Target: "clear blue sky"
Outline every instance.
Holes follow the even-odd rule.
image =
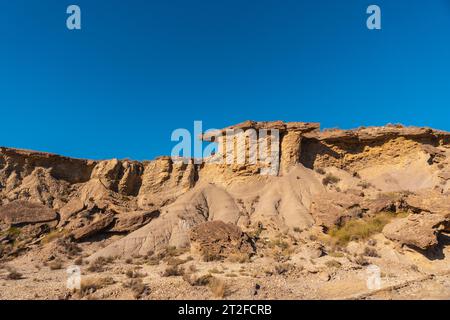
[[[151,159],[159,155],[169,154],[175,143],[170,141],[171,132],[177,128],[192,128],[194,120],[203,120],[206,128],[219,128],[249,119],[257,120],[320,121],[323,127],[353,128],[362,125],[381,125],[389,122],[410,125],[426,125],[450,131],[450,1],[364,0],[251,0],[72,0],[2,1],[0,8],[0,108],[1,112],[0,145],[39,150],[86,158],[117,158]],[[66,30],[66,7],[76,3],[82,8],[82,31]],[[382,31],[369,31],[366,27],[366,7],[377,3],[382,9]]]

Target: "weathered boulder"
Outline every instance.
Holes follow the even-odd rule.
[[[311,207],[311,212],[316,222],[316,224],[321,225],[329,229],[333,227],[342,225],[347,221],[353,218],[359,217],[363,214],[359,204],[362,202],[362,198],[351,194],[345,194],[334,192],[328,192],[314,196]]]
[[[75,241],[80,241],[106,230],[107,228],[111,226],[114,221],[114,215],[112,214],[108,214],[108,215],[97,220],[81,228],[73,230],[71,233],[71,235]]]
[[[438,244],[437,234],[443,230],[449,222],[449,220],[440,215],[436,214],[423,213],[421,214],[412,214],[405,218],[395,220],[385,226],[382,232],[389,239],[397,242],[402,245],[406,245],[413,248],[417,248],[421,250],[426,250]]]
[[[250,238],[247,234],[243,233],[239,227],[233,224],[220,221],[210,221],[198,225],[193,228],[190,235],[191,243],[191,249],[195,252],[197,252],[207,259],[212,259],[217,260],[224,259],[234,254],[251,256],[255,251]]]
[[[0,207],[0,220],[7,224],[12,226],[16,225],[27,224],[33,224],[53,221],[58,219],[58,214],[53,210],[43,205],[38,203],[34,203],[26,201],[19,200],[7,204]]]
[[[418,212],[424,211],[441,215],[445,217],[450,217],[450,194],[444,194],[434,190],[424,191],[411,195],[406,198],[406,203],[413,211]]]
[[[160,213],[157,209],[153,211],[140,211],[123,213],[116,215],[115,222],[112,228],[108,230],[109,232],[128,233],[136,230],[143,226],[152,220],[158,217]]]

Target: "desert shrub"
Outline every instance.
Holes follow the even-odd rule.
[[[372,185],[372,184],[366,181],[361,181],[356,185],[362,188],[363,189],[367,189],[373,186]]]
[[[8,274],[6,275],[6,279],[9,280],[19,280],[23,278],[23,275],[19,272],[12,268],[8,268]]]
[[[150,257],[148,257],[147,260],[147,264],[150,265],[154,266],[155,265],[159,265],[160,261],[160,259],[158,257],[154,256]]]
[[[69,234],[69,231],[67,230],[55,230],[50,232],[46,235],[44,237],[41,241],[42,244],[46,244],[58,239],[60,239],[64,237]]]
[[[190,284],[192,286],[204,286],[208,285],[213,277],[209,274],[206,275],[196,276],[192,274],[187,273],[183,275],[183,280]]]
[[[287,273],[292,269],[292,265],[287,263],[279,263],[281,264],[276,264],[274,268],[275,273],[280,275],[283,274]]]
[[[418,266],[414,264],[413,263],[410,267],[411,270],[416,272],[420,272],[420,270]]]
[[[59,238],[56,243],[60,251],[69,256],[75,256],[79,255],[82,251],[82,250],[78,245],[67,238]]]
[[[209,252],[205,252],[202,254],[202,258],[204,262],[220,261],[223,260],[223,257],[220,255]]]
[[[269,243],[269,247],[273,248],[274,247],[278,247],[282,250],[285,250],[289,248],[289,243],[279,238],[278,238]]]
[[[315,171],[321,175],[324,175],[326,173],[324,169],[322,168],[317,168]]]
[[[364,252],[364,256],[371,257],[379,257],[379,255],[376,249],[372,247],[365,247]]]
[[[341,179],[338,177],[332,174],[327,174],[322,180],[323,185],[327,186],[331,184],[335,184],[339,182]]]
[[[131,279],[130,281],[126,282],[123,286],[131,290],[135,299],[139,299],[143,297],[145,295],[149,294],[149,289],[147,285],[143,283],[142,279]]]
[[[161,258],[170,257],[175,257],[180,255],[186,252],[186,250],[184,249],[179,249],[174,246],[167,246],[164,251],[160,253]]]
[[[127,270],[126,273],[125,273],[128,278],[141,278],[145,276],[144,274],[136,270]]]
[[[369,217],[360,219],[356,219],[346,222],[343,226],[331,228],[329,231],[329,235],[334,238],[336,244],[341,246],[345,245],[349,242],[355,240],[361,240],[366,239],[373,235],[381,232],[384,226],[392,220],[396,216],[389,213],[381,213],[374,216]]]
[[[242,253],[234,253],[229,255],[228,260],[233,263],[245,263],[250,261],[250,257],[248,254]]]
[[[91,263],[87,269],[90,272],[104,272],[106,268],[106,266],[114,261],[114,258],[110,257],[104,258],[106,257],[98,257],[98,258],[91,262]]]
[[[224,298],[226,294],[226,285],[224,281],[220,279],[214,277],[212,278],[211,278],[208,285],[211,291],[215,297],[220,298]]]
[[[192,260],[194,258],[190,257],[186,258],[187,259],[182,259],[175,257],[171,257],[166,260],[167,264],[173,266],[178,266],[186,263]]]
[[[333,252],[328,253],[329,256],[337,258],[341,258],[345,256],[344,253],[336,251],[331,251]]]
[[[103,277],[99,278],[92,277],[88,278],[82,278],[80,286],[80,295],[83,296],[91,294],[98,290],[115,283],[114,279],[110,277]]]
[[[342,265],[339,261],[335,260],[328,260],[330,261],[326,261],[325,264],[328,268],[340,268]]]
[[[361,255],[359,255],[355,257],[354,260],[355,263],[361,266],[365,266],[369,265],[369,262]]]
[[[164,277],[181,276],[184,274],[184,269],[178,266],[168,266],[164,272],[163,272],[162,276]]]

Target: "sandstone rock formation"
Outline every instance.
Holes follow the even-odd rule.
[[[403,245],[405,245],[423,250],[428,249],[438,244],[437,237],[438,232],[444,230],[448,225],[450,221],[442,216],[435,214],[427,214],[424,213],[420,214],[413,214],[406,218],[400,219],[390,223],[383,228],[383,233],[387,238],[395,241]]]
[[[76,241],[90,241],[100,234],[106,237],[112,234],[124,236],[96,253],[93,258],[100,256],[129,256],[161,250],[168,246],[187,247],[191,245],[191,233],[198,225],[217,226],[208,222],[220,221],[238,226],[244,231],[254,231],[260,225],[269,238],[280,233],[289,233],[308,230],[314,226],[324,227],[323,232],[334,226],[341,226],[350,220],[387,211],[421,213],[422,220],[406,219],[386,227],[386,235],[397,241],[423,249],[436,243],[435,234],[449,229],[436,228],[435,217],[449,218],[450,181],[448,177],[450,153],[450,133],[431,129],[391,125],[350,130],[320,130],[318,123],[248,122],[203,135],[204,140],[217,142],[220,150],[198,165],[191,159],[173,159],[164,156],[151,161],[112,160],[102,161],[75,159],[44,153],[0,147],[0,226],[17,225],[21,227],[43,222],[48,226],[36,234],[35,242],[57,228]],[[396,234],[404,228],[423,233],[419,241]],[[253,135],[258,143],[256,147],[248,143]],[[227,156],[234,161],[227,164]],[[224,138],[223,133],[232,133]]]

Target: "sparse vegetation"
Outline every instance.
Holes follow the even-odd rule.
[[[209,287],[214,296],[218,298],[224,298],[226,294],[226,285],[224,281],[220,279],[214,277],[212,278],[211,278],[208,284]]]
[[[183,280],[190,284],[192,286],[204,286],[208,285],[213,277],[209,274],[205,275],[197,276],[194,275],[189,273],[185,273],[183,276]]]
[[[338,177],[330,173],[329,172],[322,180],[322,184],[326,186],[331,185],[338,183],[341,179]]]
[[[413,264],[410,266],[410,269],[415,272],[420,272],[419,267],[417,265]]]
[[[137,270],[127,270],[126,273],[125,273],[128,278],[141,278],[145,276],[145,275]]]
[[[341,227],[335,227],[329,230],[329,235],[333,238],[336,245],[343,246],[352,241],[368,239],[371,236],[375,234],[380,233],[385,225],[398,215],[390,213],[380,213],[376,215],[364,218],[356,219],[351,220],[347,222]]]
[[[379,255],[376,249],[372,247],[365,247],[364,252],[364,256],[371,257],[379,257]]]
[[[363,189],[367,189],[373,186],[372,184],[366,181],[360,181],[357,185],[357,186],[362,188]]]
[[[184,269],[178,266],[170,266],[166,268],[162,275],[164,277],[182,276],[184,273]]]
[[[19,272],[12,268],[8,268],[8,274],[6,275],[6,279],[9,280],[19,280],[23,278],[23,275]]]
[[[100,289],[101,289],[109,285],[111,285],[115,283],[114,279],[110,277],[102,277],[98,278],[94,277],[91,277],[87,278],[82,278],[81,282],[80,291],[81,292],[79,292],[82,297],[93,293]]]
[[[325,265],[329,268],[336,268],[336,269],[341,267],[342,265],[339,261],[335,260],[329,260],[325,262]]]
[[[41,241],[42,244],[46,244],[58,239],[59,239],[68,235],[69,231],[65,230],[55,230],[50,232],[46,235],[44,237]]]
[[[318,174],[322,175],[326,174],[326,171],[322,168],[316,168],[316,170],[315,170]]]
[[[354,258],[354,262],[359,265],[361,266],[365,266],[369,265],[369,263],[362,255],[358,255]]]
[[[114,261],[114,259],[113,257],[109,257],[105,258],[106,257],[99,257],[92,262],[91,263],[87,269],[90,272],[104,272],[106,268],[106,266]]]
[[[173,266],[178,266],[186,263],[192,260],[192,257],[189,257],[185,259],[181,259],[176,257],[169,257],[166,262],[167,262],[168,265]]]
[[[134,299],[140,299],[145,295],[149,294],[149,289],[147,285],[143,283],[142,279],[138,278],[136,278],[128,281],[123,284],[124,287],[129,289],[132,291]]]
[[[283,263],[275,265],[274,269],[275,273],[280,275],[283,274],[287,273],[292,269],[292,265],[287,263]]]
[[[333,251],[328,254],[328,255],[332,257],[339,258],[341,258],[345,256],[344,253],[336,251]]]
[[[228,260],[229,261],[233,263],[246,263],[250,261],[250,257],[248,254],[242,253],[235,253],[229,255]]]
[[[168,246],[163,251],[158,254],[158,257],[161,259],[169,257],[175,257],[180,255],[186,252],[186,250],[184,249],[179,249],[173,246]]]
[[[223,260],[223,257],[217,254],[212,253],[208,252],[204,252],[202,256],[204,262],[210,262]]]

